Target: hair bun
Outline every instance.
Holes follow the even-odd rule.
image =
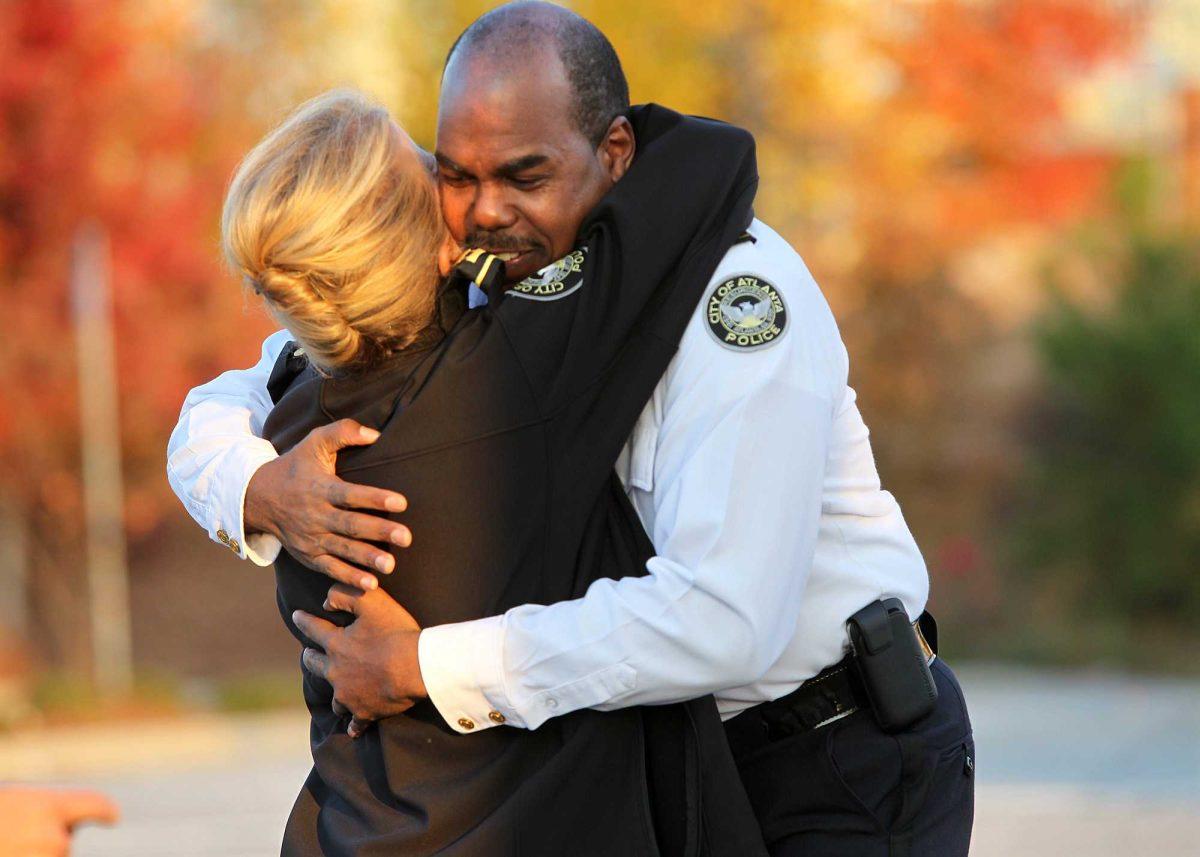
[[[418,159],[405,149],[410,145],[383,109],[356,92],[334,91],[309,102],[259,143],[239,166],[227,194],[222,219],[222,239],[227,260],[322,369],[361,368],[406,345],[432,320],[438,279],[437,256],[445,234],[435,187]]]

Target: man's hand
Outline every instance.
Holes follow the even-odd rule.
[[[0,857],[65,857],[69,854],[72,834],[77,826],[89,822],[112,825],[117,821],[119,812],[115,804],[102,794],[90,791],[45,789],[14,786],[0,789]]]
[[[349,732],[356,738],[366,723],[404,712],[427,694],[420,672],[417,646],[420,628],[411,615],[383,590],[365,592],[339,584],[330,589],[324,606],[326,610],[350,612],[357,618],[345,629],[300,610],[293,613],[293,620],[302,633],[325,651],[305,648],[302,661],[308,670],[330,682],[334,689],[336,711],[354,715]]]
[[[407,548],[413,540],[408,528],[380,516],[350,511],[356,509],[396,513],[407,509],[406,497],[394,492],[345,482],[335,475],[336,455],[341,448],[373,444],[380,433],[347,418],[311,431],[300,443],[275,460],[259,467],[248,484],[244,504],[245,530],[275,535],[296,559],[338,581],[370,591],[378,586],[377,578],[361,568],[371,568],[386,574],[395,569],[393,556],[368,542],[383,542]]]

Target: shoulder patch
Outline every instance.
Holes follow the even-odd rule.
[[[782,295],[774,285],[759,276],[751,274],[741,274],[722,281],[710,294],[705,305],[705,318],[709,331],[720,344],[733,350],[744,351],[761,350],[777,342],[785,333],[787,324],[787,309]]]
[[[587,247],[582,247],[517,284],[507,292],[507,296],[517,297],[537,301],[552,301],[568,296],[582,286],[584,274],[583,269],[586,261]]]

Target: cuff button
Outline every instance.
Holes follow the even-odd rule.
[[[216,534],[218,541],[223,544],[228,546],[230,543],[230,537],[226,531],[222,529],[219,529]]]
[[[493,710],[489,712],[488,718],[494,723],[501,724],[506,723],[506,718],[502,713]]]
[[[236,554],[240,554],[241,549],[239,542],[235,539],[231,539],[228,543],[229,548]]]
[[[457,722],[460,727],[465,730],[471,730],[475,728],[475,724],[472,720],[465,718],[460,718]]]

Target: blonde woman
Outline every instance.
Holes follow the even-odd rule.
[[[576,252],[504,294],[501,260],[476,250],[457,256],[441,221],[428,159],[382,109],[355,93],[337,92],[309,102],[249,154],[233,180],[223,214],[223,239],[228,260],[297,342],[281,356],[269,388],[276,403],[263,433],[282,453],[319,425],[349,417],[381,433],[375,444],[342,453],[338,472],[370,486],[403,486],[410,503],[405,522],[422,537],[407,550],[394,552],[395,570],[370,598],[400,600],[422,627],[497,614],[513,606],[576,598],[608,568],[641,575],[652,548],[612,470],[619,450],[668,362],[714,268],[748,222],[757,179],[752,139],[744,131],[651,106],[631,111],[640,151],[628,173],[584,221]],[[351,739],[327,681],[304,669],[314,768],[292,811],[283,854],[624,855],[765,853],[709,698],[682,705],[601,713],[585,709],[550,721],[537,730],[495,729],[460,737],[427,701]],[[291,620],[298,609],[343,626],[355,617],[331,608],[368,604],[363,598],[326,603],[328,580],[284,553],[276,564],[279,605],[286,625],[304,645],[320,647]],[[467,287],[473,283],[489,292],[488,307],[467,312]]]

